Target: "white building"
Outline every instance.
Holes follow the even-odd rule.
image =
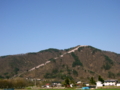
[[[116,86],[120,86],[120,82],[119,81],[116,85]]]
[[[96,83],[96,87],[102,87],[103,85],[101,81],[97,81]]]
[[[104,86],[115,86],[116,85],[118,81],[116,80],[105,80],[104,82]]]
[[[81,82],[82,81],[77,81],[77,84],[80,84]]]

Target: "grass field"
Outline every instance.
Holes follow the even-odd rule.
[[[97,90],[120,90],[120,89],[116,88],[112,88],[114,89],[94,89]]]
[[[82,90],[80,89],[13,89],[16,90]],[[92,90],[120,90],[120,88],[118,89],[115,88],[111,89],[89,89]],[[5,89],[0,89],[0,90],[4,90]]]
[[[80,89],[38,89],[41,90],[82,90]],[[120,90],[120,89],[90,89],[93,90]]]
[[[67,89],[13,89],[16,90],[81,90],[81,89],[69,88]],[[106,88],[102,89],[89,89],[92,90],[120,90],[120,88],[115,88],[111,89],[113,88],[107,89],[109,88]],[[4,90],[5,89],[0,89],[0,90]]]
[[[82,90],[80,89],[38,89],[41,90]],[[120,88],[118,89],[119,88],[114,88],[112,89],[90,89],[93,90],[120,90]]]

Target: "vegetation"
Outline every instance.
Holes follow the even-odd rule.
[[[91,46],[87,46],[92,49],[92,54],[94,54],[99,51],[100,53],[101,51],[101,50]]]
[[[81,77],[85,77],[83,79],[79,79],[84,81],[89,79],[86,78],[89,77],[94,76],[94,77],[97,81],[98,75],[100,75],[106,79],[109,78],[115,78],[119,80],[120,80],[120,69],[119,71],[120,65],[120,60],[119,62],[120,55],[114,54],[116,53],[109,52],[99,51],[101,50],[91,47],[87,46],[89,47],[80,47],[77,49],[79,50],[72,53],[64,53],[67,51],[62,51],[54,49],[49,49],[44,51],[47,51],[42,53],[38,53],[35,55],[34,51],[32,54],[32,52],[28,55],[29,54],[19,55],[11,55],[5,58],[4,59],[4,55],[2,59],[0,56],[0,78],[3,79],[8,79],[14,76],[14,75],[17,76],[19,75],[23,77],[32,77],[36,76],[33,74],[35,74],[34,70],[30,72],[28,71],[32,68],[36,66],[42,64],[44,64],[46,65],[41,67],[37,69],[36,74],[37,77],[42,79],[42,77],[45,77],[45,79],[55,79],[64,80],[66,77],[66,75],[70,77],[71,78],[75,78],[73,79],[77,80]],[[66,55],[63,55],[63,57],[59,57],[60,52],[62,52]],[[45,63],[46,61],[50,61],[48,60],[52,61],[48,64],[45,64]],[[56,57],[58,57],[57,59],[53,59]],[[21,75],[19,74],[24,73]],[[94,55],[91,54],[94,53]],[[82,53],[81,51],[82,49]],[[84,64],[84,68],[83,66]],[[114,68],[113,66],[114,64]],[[25,70],[25,74],[24,72]],[[85,81],[87,82],[89,81]],[[26,72],[27,71],[29,72]],[[100,71],[102,72],[99,72]]]
[[[70,87],[70,84],[74,84],[74,83],[73,79],[72,79],[67,76],[66,77],[64,80],[63,85],[66,87]]]
[[[73,77],[69,75],[63,74],[62,73],[61,78],[62,80],[66,80],[64,79],[69,78],[71,80],[73,80]]]
[[[70,70],[67,64],[67,69],[66,67],[67,70],[67,72],[70,76],[71,72],[71,68]]]
[[[94,89],[97,90],[120,90],[119,88],[100,88],[98,89]]]
[[[112,65],[115,64],[113,62],[108,56],[104,55],[106,62],[107,62]]]
[[[64,85],[67,87],[69,87],[70,83],[70,79],[68,78],[66,78],[65,81]]]
[[[48,79],[59,78],[63,80],[66,78],[66,74],[62,74],[63,71],[61,70],[59,73],[58,69],[53,69],[51,73],[49,73],[47,72],[44,76],[44,78]]]
[[[45,50],[39,51],[42,52],[54,52],[52,51],[56,52],[59,52],[59,49],[50,48]]]
[[[90,78],[90,83],[91,85],[95,85],[96,83],[93,77]]]
[[[120,72],[116,74],[118,75],[116,76],[119,76],[120,78]]]
[[[111,68],[111,65],[106,62],[102,67],[103,69],[108,70]]]
[[[44,78],[49,79],[58,77],[55,75],[57,74],[50,73],[46,73],[44,76]]]
[[[63,50],[68,51],[75,48],[76,47],[70,47],[72,48],[65,49]]]
[[[108,56],[104,55],[105,59],[105,63],[102,67],[103,69],[108,70],[111,68],[114,63],[113,62]]]
[[[58,73],[58,69],[53,69],[52,72],[54,74]]]
[[[50,61],[56,63],[56,60],[53,58],[49,59]]]
[[[115,78],[115,74],[109,71],[108,73],[108,77],[111,78]]]
[[[104,79],[99,75],[98,77],[98,81],[102,81],[100,82],[104,83]]]
[[[89,73],[94,74],[96,73],[90,70],[88,70]]]
[[[73,57],[75,61],[73,62],[72,67],[79,66],[77,65],[82,66],[84,65],[80,62],[80,61],[78,57],[72,52],[71,54]]]
[[[5,56],[0,56],[0,58],[5,58],[11,55],[7,55]]]
[[[26,54],[32,55],[36,55],[38,53],[35,52],[31,52]]]
[[[14,70],[15,74],[18,74],[19,68],[15,67]]]
[[[3,79],[4,78],[1,74],[0,77],[0,79]]]
[[[78,49],[79,53],[84,47],[79,47]]]
[[[0,80],[0,88],[24,88],[30,84],[28,83],[27,82],[27,81],[21,78],[18,78],[14,79],[8,79]]]
[[[114,88],[113,89],[111,88],[107,89],[109,88],[106,89],[105,87],[105,89],[101,88],[97,89],[92,89],[95,90],[120,90],[120,89]],[[81,89],[71,88],[67,88],[63,89],[54,89],[57,90],[79,90]],[[52,89],[39,89],[42,90],[54,90]]]
[[[73,74],[74,76],[78,76],[78,72],[75,70],[73,70]]]

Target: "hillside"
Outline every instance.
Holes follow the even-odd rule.
[[[50,49],[45,50],[38,52],[34,53],[36,52],[33,52],[25,54],[15,55],[1,56],[0,59],[0,78],[6,78],[13,77],[15,75],[19,73],[22,73],[29,70],[30,69],[40,64],[44,63],[51,58],[56,57],[65,51],[50,48]]]
[[[77,46],[75,47],[63,50],[53,49],[49,49],[45,50],[35,53],[29,53],[21,55],[4,56],[0,57],[0,77],[2,78],[6,78],[13,77],[14,75],[22,77],[36,78],[47,79],[52,79],[63,80],[66,76],[72,79],[73,77],[75,81],[76,80],[86,80],[93,76],[96,80],[99,74],[100,75],[104,78],[107,79],[111,78],[113,79],[115,78],[120,79],[120,54],[112,53],[114,52],[103,51],[99,49],[95,48],[91,46]]]

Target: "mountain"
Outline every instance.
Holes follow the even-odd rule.
[[[19,55],[15,55],[1,56],[0,59],[0,78],[5,78],[18,77],[16,76],[27,78],[37,78],[46,79],[63,80],[66,76],[72,79],[77,80],[87,80],[91,77],[94,77],[97,81],[97,78],[99,75],[103,77],[105,79],[120,79],[120,54],[115,53],[113,52],[105,51],[95,48],[91,46],[80,46],[80,45],[78,46],[63,50],[54,49],[52,48],[40,51],[41,52],[33,52],[25,54]]]

